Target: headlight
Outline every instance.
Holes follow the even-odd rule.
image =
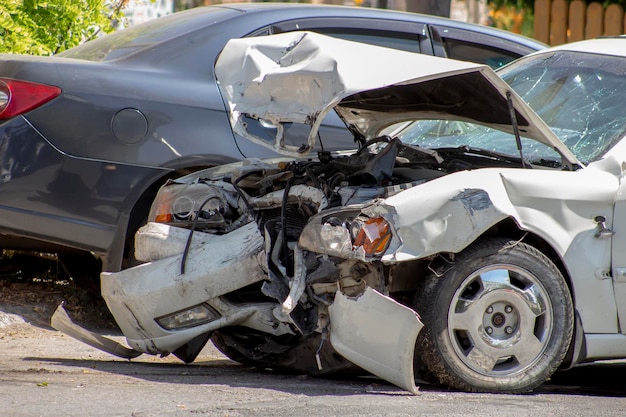
[[[183,226],[190,223],[198,216],[200,223],[210,221],[223,221],[223,214],[230,209],[226,199],[230,198],[222,188],[214,186],[209,183],[194,183],[192,184],[172,184],[162,187],[159,191],[155,199],[151,208],[148,220],[152,222],[163,223],[177,223],[176,226]]]
[[[176,330],[195,326],[209,322],[217,319],[221,316],[207,304],[201,304],[178,312],[162,317],[156,319],[157,323],[166,330]]]
[[[382,255],[388,247],[392,239],[392,227],[384,217],[369,217],[358,211],[343,212],[339,211],[334,214],[318,216],[311,219],[302,232],[298,243],[301,248],[317,253],[346,258],[356,257],[363,258],[369,258]]]
[[[370,257],[382,254],[387,248],[392,237],[390,224],[384,218],[380,217],[372,218],[358,218],[352,222],[353,249],[362,248],[366,256]]]

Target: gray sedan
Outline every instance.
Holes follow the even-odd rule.
[[[228,39],[306,29],[344,38],[408,51],[475,61],[497,67],[513,59],[545,47],[540,43],[496,29],[427,16],[373,9],[302,5],[237,4],[193,9],[120,31],[51,57],[2,55],[0,59],[0,248],[43,252],[59,252],[67,267],[87,267],[89,271],[115,271],[134,262],[131,249],[134,232],[144,223],[155,192],[166,180],[203,168],[253,157],[263,157],[275,154],[233,134],[214,75],[214,61]],[[327,150],[356,147],[352,136],[337,117],[325,121],[319,141]],[[299,140],[303,131],[296,125],[286,127],[288,139]],[[398,63],[388,62],[390,69]]]

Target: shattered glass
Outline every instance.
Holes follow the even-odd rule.
[[[556,53],[549,56],[530,57],[510,68],[505,67],[499,73],[545,122],[583,164],[597,160],[626,134],[626,108],[623,104],[622,94],[626,89],[624,58],[578,53]],[[384,133],[397,135],[404,143],[418,145],[426,148],[467,147],[485,150],[511,156],[520,156],[513,135],[477,124],[456,120],[422,120],[408,124],[398,124],[386,129]],[[559,154],[548,146],[524,137],[521,131],[524,160],[532,164],[558,167],[560,158]]]
[[[413,123],[397,133],[397,137],[405,143],[431,149],[452,148],[459,148],[464,147],[483,150],[516,158],[519,156],[514,135],[495,129],[469,122],[444,120],[421,120]],[[521,136],[524,158],[527,163],[546,166],[560,166],[561,157],[559,153],[546,145],[534,140]]]
[[[585,53],[557,52],[546,58],[545,55],[527,58],[513,67],[503,69],[499,74],[532,108],[583,163],[588,163],[598,159],[626,133],[626,108],[623,103],[623,93],[626,89],[626,69],[624,58]]]

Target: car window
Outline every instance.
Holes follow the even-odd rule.
[[[447,57],[455,59],[474,62],[488,65],[492,68],[499,68],[519,57],[519,55],[513,54],[508,51],[490,47],[483,44],[477,44],[469,42],[447,38],[443,38],[443,43]]]
[[[318,131],[318,135],[313,152],[324,150],[329,151],[336,151],[353,149],[357,148],[354,137],[339,118],[334,112],[330,112],[324,120],[323,124]],[[297,148],[308,145],[308,136],[311,130],[311,125],[303,123],[283,123],[283,139],[286,146]],[[267,121],[247,117],[243,117],[246,124],[246,130],[258,138],[273,144],[277,133],[277,128]]]
[[[277,23],[272,26],[273,33],[280,33],[298,30],[307,30],[342,39],[412,52],[433,54],[430,49],[425,50],[424,45],[429,45],[427,35],[426,25],[420,23],[377,19],[351,18],[309,18]]]
[[[623,94],[626,89],[626,58],[584,53],[556,52],[550,55],[542,54],[526,58],[503,69],[499,74],[530,106],[546,123],[575,155],[582,163],[588,163],[598,159],[622,137],[626,134],[626,106],[624,106]]]
[[[626,108],[623,104],[623,93],[626,89],[626,58],[584,53],[556,52],[551,54],[540,54],[521,59],[499,71],[499,75],[522,97],[574,154],[582,163],[589,163],[599,159],[626,134]],[[407,124],[397,124],[388,128],[382,133],[398,137],[404,142],[431,148],[468,146],[509,155],[519,154],[514,136],[501,131],[462,121],[446,120],[422,120]],[[554,150],[545,145],[522,136],[522,146],[525,159],[531,163],[556,166],[559,156]]]
[[[58,54],[57,56],[94,61],[109,61],[127,56],[137,51],[180,36],[206,26],[207,19],[217,22],[231,17],[235,12],[229,9],[217,8],[199,8],[190,13],[182,12],[172,14],[137,25],[132,26],[82,44]],[[205,15],[204,19],[194,18],[200,14]]]
[[[533,47],[528,46],[506,39],[504,34],[500,36],[438,25],[431,25],[430,30],[434,48],[435,55],[461,60],[479,63],[488,65],[494,69],[499,68],[512,61],[520,57],[535,51]]]
[[[420,45],[415,34],[389,31],[370,31],[361,29],[357,32],[353,29],[328,28],[316,29],[315,31],[322,34],[346,40],[369,44],[378,46],[385,47],[417,53],[421,53]]]

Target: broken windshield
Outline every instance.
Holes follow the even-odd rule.
[[[476,148],[517,158],[519,157],[519,152],[514,135],[496,129],[473,123],[453,120],[421,120],[412,123],[408,126],[401,124],[395,125],[387,129],[382,133],[398,137],[403,143],[417,145],[428,148],[444,148],[463,147]],[[561,156],[558,152],[544,144],[532,139],[521,136],[521,140],[525,159],[528,163],[547,166],[560,166]]]
[[[534,110],[582,163],[589,163],[602,157],[626,132],[626,108],[623,104],[623,96],[626,86],[624,58],[581,53],[563,52],[558,51],[548,56],[542,54],[524,58],[502,69],[499,74]],[[408,125],[399,124],[386,129],[385,133],[398,136],[403,142],[431,148],[467,146],[519,157],[514,136],[485,126],[461,121],[439,120],[421,120]],[[545,145],[522,136],[523,156],[528,163],[553,166],[560,158],[557,152]]]
[[[624,58],[585,53],[557,51],[547,57],[542,54],[524,59],[498,73],[530,106],[546,123],[574,154],[581,162],[588,163],[598,159],[623,136],[626,130],[626,108],[623,103],[623,95],[626,90],[626,62]]]

